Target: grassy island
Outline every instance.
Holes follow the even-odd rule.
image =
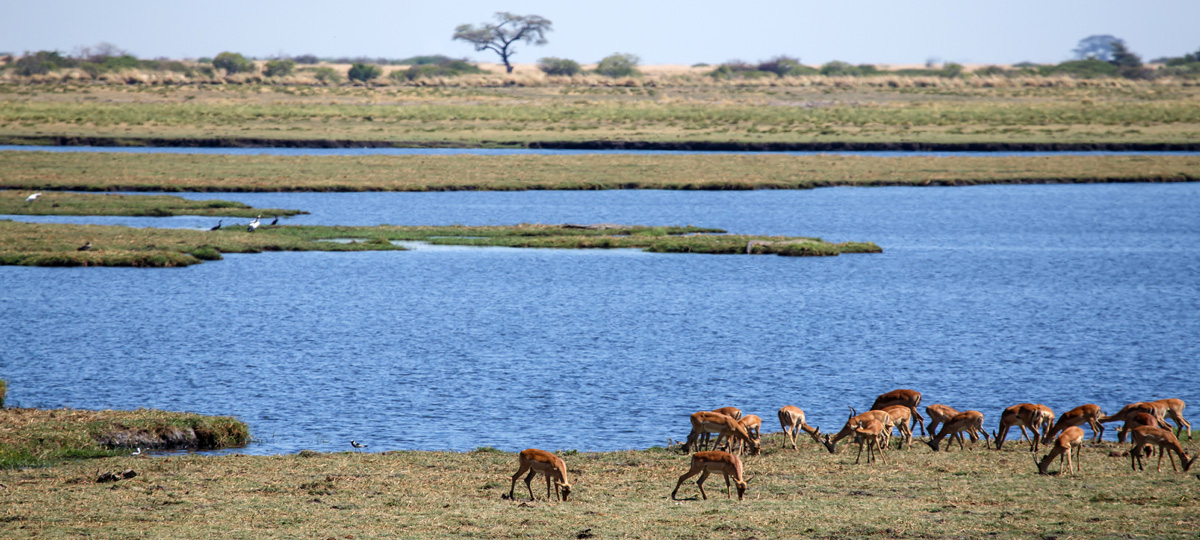
[[[1130,471],[1129,459],[1108,455],[1129,445],[1093,444],[1082,449],[1082,472],[1071,476],[1039,476],[1027,446],[1012,444],[1000,452],[978,446],[935,453],[920,443],[887,453],[887,462],[855,465],[853,445],[833,455],[809,440],[796,451],[783,447],[781,437],[766,436],[763,455],[743,459],[750,485],[744,501],[726,499],[721,475],[710,476],[705,486],[710,499],[701,501],[693,479],[682,485],[677,502],[668,497],[678,477],[689,468],[689,457],[671,447],[601,453],[560,451],[574,486],[570,502],[546,502],[544,480],[539,475],[533,482],[534,502],[519,480],[515,500],[503,500],[517,466],[516,454],[485,448],[463,453],[414,451],[315,453],[269,456],[224,456],[118,457],[62,463],[48,468],[0,471],[0,530],[6,538],[67,539],[87,534],[107,538],[358,538],[728,538],[1193,538],[1200,523],[1200,504],[1194,475],[1162,470]],[[137,477],[113,483],[96,483],[96,470],[136,470]]]
[[[0,469],[57,464],[62,460],[127,455],[136,447],[167,449],[216,449],[246,445],[249,440],[248,426],[244,423],[231,417],[218,417],[144,409],[129,411],[88,411],[68,409],[47,410],[24,408],[0,408]]]
[[[258,253],[264,251],[350,251],[406,249],[392,242],[421,241],[435,244],[576,249],[633,248],[656,252],[728,254],[775,254],[789,256],[831,256],[843,253],[879,253],[881,249],[872,243],[828,243],[816,238],[730,235],[719,229],[691,227],[655,227],[600,225],[587,226],[526,224],[513,226],[481,227],[382,226],[370,227],[313,226],[264,226],[251,234],[243,224],[230,225],[216,231],[173,229],[142,229],[119,226],[46,224],[0,221],[0,264],[35,266],[114,266],[169,267],[185,266],[207,260],[219,260],[222,253]]]
[[[15,215],[96,215],[166,217],[178,215],[187,215],[253,218],[258,215],[271,216],[291,216],[308,213],[300,210],[274,209],[256,209],[240,202],[216,200],[191,200],[169,195],[132,195],[110,194],[101,195],[82,193],[60,192],[45,192],[33,201],[25,201],[31,193],[24,191],[0,190],[0,214]]]

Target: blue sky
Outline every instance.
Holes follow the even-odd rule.
[[[7,1],[0,19],[0,52],[55,50],[70,53],[79,47],[108,41],[143,58],[208,58],[226,50],[261,57],[276,55],[361,56],[399,58],[422,54],[440,54],[494,62],[497,56],[449,39],[457,24],[485,22],[497,11],[540,15],[554,22],[547,46],[522,46],[513,61],[527,64],[547,55],[591,63],[615,51],[637,54],[644,64],[717,63],[733,59],[756,61],[785,53],[813,66],[836,59],[853,63],[923,63],[929,59],[967,63],[1057,62],[1068,59],[1079,40],[1095,33],[1120,37],[1145,60],[1200,50],[1200,1],[1030,0],[986,1],[956,0],[905,1],[887,0],[769,1],[765,0],[668,2],[616,0],[598,2],[457,0],[452,2],[368,1],[345,0],[341,2],[225,0],[189,2],[122,0]]]

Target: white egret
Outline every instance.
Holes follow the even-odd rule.
[[[249,225],[247,231],[249,232],[253,232],[260,226],[260,222],[261,214],[253,220]]]
[[[42,195],[43,194],[39,192],[29,195],[25,200],[26,203],[30,203],[32,202]]]

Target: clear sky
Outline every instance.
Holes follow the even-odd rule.
[[[69,54],[78,48],[108,41],[142,58],[198,58],[229,50],[256,57],[305,54],[399,58],[434,53],[494,63],[496,55],[450,39],[456,25],[489,21],[495,11],[540,15],[554,22],[547,46],[521,46],[513,61],[527,64],[547,55],[591,63],[613,52],[634,53],[646,64],[718,63],[733,59],[757,61],[785,53],[813,66],[837,59],[853,63],[911,64],[933,59],[963,63],[1057,62],[1070,59],[1079,39],[1096,34],[1113,34],[1146,60],[1200,50],[1200,0],[908,0],[768,0],[664,2],[649,0],[611,0],[584,2],[566,0],[452,1],[358,0],[324,1],[201,0],[196,2],[124,0],[14,0],[0,8],[0,52],[55,50]]]

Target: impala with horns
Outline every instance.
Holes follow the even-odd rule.
[[[926,412],[929,417],[930,421],[928,428],[929,432],[936,433],[939,424],[942,424],[961,412],[952,407],[941,404],[933,404],[926,407]]]
[[[1191,440],[1191,425],[1182,415],[1185,404],[1184,400],[1173,398],[1154,400],[1151,404],[1158,404],[1165,407],[1165,414],[1161,417],[1170,418],[1176,425],[1175,433],[1177,438],[1182,434],[1182,430],[1186,428],[1188,440]]]
[[[678,491],[683,482],[697,474],[701,475],[697,482],[702,498],[708,500],[703,488],[704,482],[712,472],[717,472],[723,474],[727,487],[727,498],[731,498],[730,487],[731,476],[737,489],[739,501],[743,499],[747,486],[748,478],[744,478],[742,461],[735,455],[721,451],[706,451],[693,454],[691,462],[691,468],[684,474],[680,476],[670,498],[675,499]]]
[[[1131,468],[1136,471],[1142,469],[1141,461],[1144,448],[1151,445],[1157,446],[1159,454],[1157,471],[1161,471],[1161,461],[1164,454],[1168,454],[1173,470],[1178,471],[1175,465],[1174,458],[1169,452],[1173,452],[1179,456],[1183,471],[1187,472],[1195,461],[1196,457],[1189,458],[1187,453],[1183,448],[1171,430],[1148,426],[1140,426],[1132,430],[1133,441],[1134,445],[1131,451]]]
[[[1072,450],[1075,455],[1074,464],[1078,472],[1081,466],[1079,457],[1083,444],[1084,431],[1079,426],[1072,426],[1064,430],[1055,441],[1052,449],[1039,463],[1035,456],[1034,461],[1038,468],[1040,474],[1049,474],[1047,468],[1056,456],[1060,458],[1060,475],[1070,474],[1072,470]],[[1065,458],[1065,468],[1063,463]]]
[[[962,433],[966,432],[974,443],[980,438],[976,433],[981,433],[984,440],[988,441],[988,433],[982,429],[984,414],[978,411],[969,410],[957,414],[948,421],[944,423],[940,431],[929,441],[925,441],[934,452],[939,451],[940,441],[949,435],[952,443],[956,438],[960,445],[960,449],[965,449]]]
[[[865,426],[855,428],[855,439],[859,445],[859,450],[854,464],[858,464],[861,456],[864,443],[867,445],[868,463],[874,461],[873,450],[878,454],[885,464],[887,463],[884,451],[887,445],[884,441],[888,440],[888,436],[884,431],[891,430],[882,423],[877,420],[871,419]]]
[[[864,427],[872,420],[876,420],[886,426],[890,421],[890,416],[886,411],[878,410],[872,410],[859,414],[850,406],[851,415],[841,430],[830,439],[830,435],[826,434],[822,442],[831,454],[835,452],[837,442],[856,433],[855,429]]]
[[[918,391],[907,389],[898,389],[878,396],[870,410],[881,410],[890,406],[897,405],[905,406],[910,409],[912,416],[912,420],[914,424],[919,423],[920,425],[922,436],[926,435],[924,419],[919,413],[917,408],[921,402],[922,394]]]
[[[751,438],[745,428],[738,421],[727,415],[708,411],[699,411],[691,415],[690,419],[692,428],[682,449],[685,453],[689,452],[696,444],[702,433],[718,433],[717,441],[733,438],[750,446],[752,455],[757,455],[760,449],[758,441]]]
[[[1112,422],[1125,422],[1116,435],[1119,442],[1124,443],[1129,431],[1136,426],[1131,424],[1129,420],[1138,415],[1144,414],[1155,418],[1155,423],[1149,424],[1138,422],[1139,425],[1151,425],[1165,429],[1172,429],[1164,420],[1162,414],[1165,414],[1165,407],[1157,407],[1149,402],[1136,402],[1125,405],[1120,411],[1111,415],[1104,416],[1097,421],[1102,424]]]
[[[1094,436],[1092,442],[1100,441],[1105,427],[1098,421],[1104,415],[1100,407],[1094,404],[1085,404],[1072,409],[1060,416],[1043,438],[1048,441],[1058,433],[1070,426],[1081,426],[1086,423],[1092,429]]]
[[[804,412],[796,406],[786,405],[778,411],[778,417],[786,440],[791,443],[793,449],[798,450],[796,441],[798,434],[798,430],[802,430],[810,436],[814,442],[821,443],[819,436],[820,432],[819,428],[812,428],[806,424]]]
[[[1031,441],[1030,451],[1037,451],[1043,430],[1043,427],[1047,421],[1042,410],[1037,405],[1030,403],[1022,403],[1006,408],[1002,413],[999,423],[999,428],[992,433],[996,450],[1001,450],[1009,432],[1012,427],[1018,427],[1021,431],[1023,437]],[[1034,433],[1031,438],[1026,435],[1026,426]]]
[[[531,486],[531,482],[537,473],[541,473],[546,477],[547,487],[547,500],[551,500],[551,485],[556,496],[566,502],[573,486],[566,481],[566,466],[564,461],[556,455],[540,449],[531,448],[519,452],[519,470],[513,475],[508,498],[513,500],[516,481],[524,474],[529,472],[524,480],[530,495],[530,500],[534,499]]]

